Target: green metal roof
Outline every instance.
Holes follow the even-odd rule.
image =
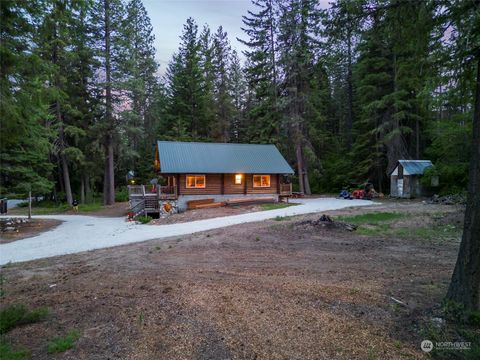
[[[166,141],[158,141],[158,151],[160,162],[160,173],[244,173],[269,174],[293,174],[293,170],[274,145],[251,144],[219,143],[182,142]]]
[[[426,169],[434,165],[432,163],[430,160],[399,160],[398,162],[403,166],[405,175],[419,175],[423,174]]]

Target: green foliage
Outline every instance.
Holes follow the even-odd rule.
[[[277,203],[265,204],[261,204],[260,207],[263,210],[272,210],[284,208],[297,205],[299,204],[291,203],[285,203],[279,202]]]
[[[139,222],[143,224],[145,224],[149,223],[152,219],[152,217],[148,216],[141,215],[143,216],[139,216],[135,219]]]
[[[480,310],[476,310],[478,311],[473,311],[469,312],[467,316],[468,322],[471,325],[480,328]]]
[[[23,304],[13,304],[5,307],[0,310],[0,335],[5,333],[14,328],[21,325],[38,322],[44,319],[48,314],[48,309],[43,307],[30,310]]]
[[[115,201],[118,202],[125,202],[129,200],[128,190],[127,187],[122,187],[118,189],[117,190],[115,194]]]
[[[80,332],[77,330],[71,330],[64,336],[56,337],[49,342],[48,347],[48,353],[60,353],[65,351],[74,347],[75,343],[80,337]]]
[[[5,339],[1,338],[0,339],[0,359],[5,360],[22,360],[26,358],[29,354],[29,351],[25,350],[17,351],[12,350],[11,346],[7,343]]]
[[[470,114],[468,113],[463,116],[450,119],[440,122],[436,122],[432,123],[430,131],[432,142],[426,151],[428,156],[434,161],[436,174],[439,176],[439,187],[436,191],[442,194],[447,194],[464,192],[466,188],[468,180],[468,171],[471,152],[471,122],[467,121]]]

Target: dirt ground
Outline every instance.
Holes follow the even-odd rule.
[[[442,300],[452,272],[459,244],[459,232],[448,238],[428,238],[377,234],[372,236],[351,232],[297,224],[305,220],[319,218],[318,214],[234,226],[196,234],[11,265],[2,269],[5,296],[1,300],[2,305],[18,303],[34,307],[47,306],[51,313],[45,321],[15,328],[5,336],[14,348],[28,348],[35,359],[51,359],[46,349],[49,340],[72,329],[80,330],[81,336],[74,348],[55,356],[56,359],[377,359],[428,358],[418,347],[423,338],[419,324]],[[454,206],[428,205],[417,202],[388,202],[377,207],[325,212],[331,216],[383,211],[411,214],[391,223],[392,228],[400,227],[428,229],[437,226],[461,227],[463,208]],[[406,304],[400,306],[392,297]]]
[[[62,221],[50,219],[32,219],[25,223],[16,224],[15,226],[18,231],[0,232],[0,244],[12,242],[26,238],[35,236],[41,233],[52,229],[56,227],[62,223]]]
[[[151,225],[160,225],[178,223],[182,223],[192,221],[201,220],[219,217],[228,216],[261,211],[265,210],[261,205],[257,204],[251,204],[247,205],[238,205],[224,206],[216,208],[208,208],[188,210],[184,212],[172,215],[168,217],[160,219],[155,219],[151,221]],[[295,204],[291,204],[291,206],[295,206]]]

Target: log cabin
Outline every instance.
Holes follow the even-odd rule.
[[[143,186],[130,186],[129,190],[131,207],[137,212],[142,209],[140,202],[143,198],[144,203],[143,210],[144,214],[158,211],[161,216],[167,207],[168,212],[184,211],[188,208],[212,207],[217,205],[261,201],[278,201],[282,197],[289,197],[292,193],[291,183],[286,179],[294,172],[275,145],[271,144],[204,143],[194,142],[157,141],[154,168],[160,179],[159,185],[151,188]]]

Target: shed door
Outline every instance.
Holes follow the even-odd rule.
[[[401,179],[398,179],[397,183],[398,195],[399,196],[403,196],[403,181],[405,180]]]

